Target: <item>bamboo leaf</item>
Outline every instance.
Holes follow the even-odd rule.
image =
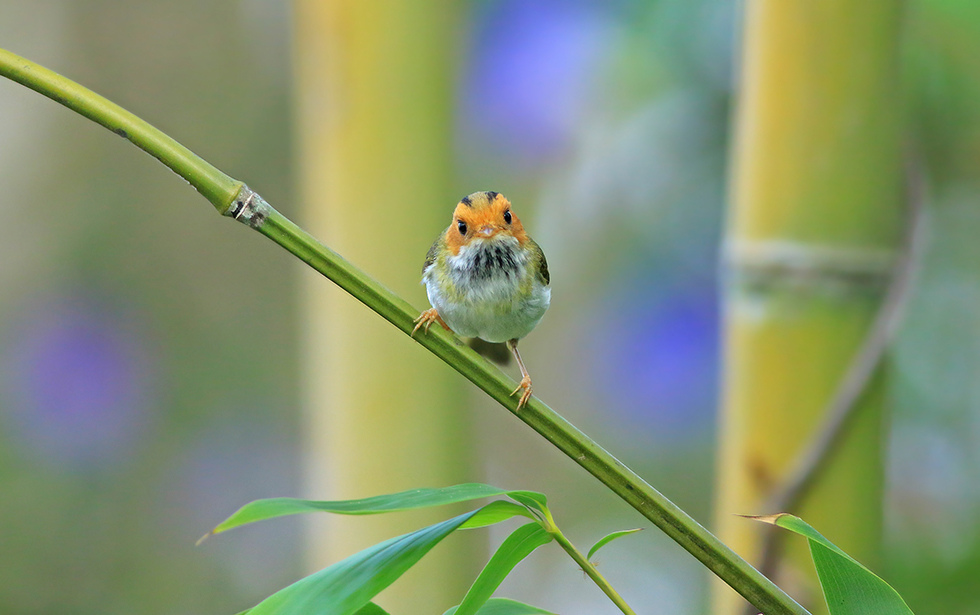
[[[354,615],[389,615],[388,612],[373,602],[369,602],[358,610]]]
[[[610,542],[620,537],[635,533],[643,530],[643,528],[635,528],[631,529],[623,530],[613,532],[605,536],[596,542],[590,549],[587,555],[587,559],[591,560],[593,556],[597,551]]]
[[[897,592],[882,579],[844,552],[802,519],[786,513],[774,515],[748,518],[778,526],[807,538],[815,568],[831,615],[912,615],[912,611]]]
[[[486,565],[472,585],[455,611],[455,615],[474,615],[484,611],[481,610],[501,583],[516,565],[536,549],[552,540],[552,536],[537,522],[531,522],[516,529],[505,539]]]
[[[433,547],[451,533],[469,523],[479,525],[486,524],[482,517],[500,519],[500,508],[519,509],[512,502],[496,501],[481,508],[419,530],[381,542],[296,582],[267,598],[249,611],[249,615],[307,615],[311,613],[329,613],[333,615],[348,615],[359,613],[375,595],[388,586],[418,561]]]
[[[554,613],[529,605],[508,599],[500,598],[490,598],[476,613],[476,615],[555,615]],[[445,615],[456,615],[458,607],[452,607],[443,614]]]
[[[274,498],[258,500],[245,505],[203,537],[199,543],[209,536],[254,522],[294,514],[314,512],[327,512],[352,515],[363,515],[402,511],[437,506],[514,493],[525,495],[534,493],[523,491],[510,491],[484,484],[470,483],[435,489],[418,489],[361,499],[334,501],[321,501],[290,498]]]
[[[515,516],[522,516],[533,519],[535,519],[526,507],[506,500],[496,500],[492,509],[485,510],[484,513],[464,523],[459,529],[463,530],[480,528],[500,522],[511,518]]]
[[[547,517],[549,514],[547,504],[547,498],[544,494],[537,492],[520,490],[518,491],[511,491],[507,493],[509,497],[532,510],[537,510]]]
[[[373,602],[369,602],[358,610],[354,615],[389,615],[388,612]],[[252,608],[237,614],[238,615],[246,615],[252,612]]]

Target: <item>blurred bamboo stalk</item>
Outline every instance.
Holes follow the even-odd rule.
[[[353,262],[420,307],[426,305],[420,281],[421,264],[432,238],[446,225],[458,195],[451,192],[451,109],[457,8],[447,0],[391,0],[379,4],[341,0],[299,0],[295,4],[298,169],[305,225]],[[306,318],[302,334],[306,345],[307,457],[310,496],[333,499],[361,497],[419,487],[439,487],[473,480],[467,453],[469,433],[461,381],[434,357],[318,275],[307,276]],[[454,540],[453,548],[439,549],[381,596],[379,603],[399,613],[430,613],[457,603],[476,572],[466,537]],[[319,568],[371,544],[435,521],[445,510],[367,519],[347,518],[316,522],[310,557],[311,566]]]
[[[726,288],[726,373],[723,396],[717,516],[720,537],[749,561],[758,561],[762,528],[733,516],[782,512],[759,509],[783,481],[823,418],[822,414],[871,325],[903,232],[902,165],[898,50],[902,3],[889,0],[863,3],[840,0],[748,0],[745,5],[740,91],[736,119],[727,257],[729,272]],[[858,413],[823,474],[795,513],[823,530],[845,551],[873,566],[880,546],[884,370],[880,369],[863,395]],[[803,545],[789,553],[780,568],[780,584],[811,610],[823,608]],[[712,613],[741,613],[745,602],[719,583]]]

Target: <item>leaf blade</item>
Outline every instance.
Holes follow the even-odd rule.
[[[808,540],[812,558],[831,615],[914,615],[911,610],[896,590],[870,570],[839,548],[814,528],[798,517],[787,513],[748,518],[777,526],[802,536]]]
[[[616,539],[628,535],[644,530],[643,527],[630,529],[615,531],[608,534],[600,539],[592,546],[588,552],[586,559],[591,560],[595,553],[604,546]]]
[[[503,598],[490,598],[476,613],[476,615],[557,615],[552,612],[520,602]],[[458,607],[454,606],[445,612],[444,615],[456,615]]]
[[[513,490],[507,492],[507,496],[531,510],[535,510],[546,516],[550,515],[547,505],[547,497],[543,494],[538,492],[523,490]]]
[[[539,547],[554,539],[538,522],[534,521],[517,528],[503,541],[476,579],[457,608],[456,615],[475,615],[487,602],[502,582],[514,567]]]
[[[354,615],[388,615],[390,614],[377,604],[373,602],[369,602],[358,610]]]
[[[497,500],[485,506],[485,511],[480,515],[464,523],[459,529],[462,530],[475,529],[498,523],[516,516],[523,516],[529,518],[534,519],[533,515],[524,506],[505,500]]]
[[[329,512],[337,514],[358,515],[378,514],[451,504],[508,494],[508,490],[478,483],[468,483],[449,487],[416,489],[390,494],[360,499],[329,501],[310,500],[294,498],[270,498],[253,501],[243,506],[213,529],[203,538],[254,522],[296,514],[314,512]]]

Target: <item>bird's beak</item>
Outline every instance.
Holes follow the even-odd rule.
[[[498,227],[491,225],[484,225],[478,230],[478,234],[488,238],[493,236],[499,229]]]

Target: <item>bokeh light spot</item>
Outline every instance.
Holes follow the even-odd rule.
[[[477,143],[517,165],[539,162],[565,148],[587,108],[597,67],[605,52],[610,31],[609,7],[602,4],[567,0],[511,0],[485,4],[470,36],[470,61],[463,81],[461,97],[462,150],[470,150]]]
[[[131,452],[148,419],[148,388],[150,380],[148,356],[130,321],[116,309],[87,297],[73,296],[56,298],[28,308],[14,318],[13,335],[1,352],[3,368],[0,378],[0,396],[5,400],[6,414],[18,449],[28,456],[36,457],[67,469],[90,469],[117,461]]]
[[[693,437],[711,425],[716,404],[719,342],[717,300],[713,290],[698,288],[685,292],[658,293],[635,286],[622,286],[610,299],[617,307],[602,312],[612,315],[595,328],[592,340],[594,363],[589,371],[597,380],[593,386],[609,393],[610,410],[621,414],[627,422],[644,427],[643,438],[655,436],[668,442],[678,437]]]

